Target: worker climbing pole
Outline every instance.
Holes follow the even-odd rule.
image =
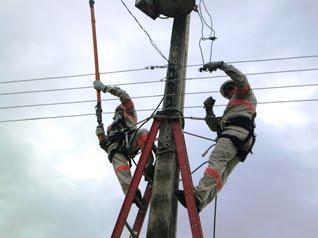
[[[96,128],[96,134],[98,137],[100,146],[108,155],[109,160],[113,166],[116,175],[125,194],[127,193],[132,177],[130,167],[134,158],[139,152],[139,150],[143,150],[148,136],[148,131],[142,127],[137,128],[137,114],[134,105],[134,103],[128,93],[122,89],[116,86],[104,85],[100,80],[98,60],[97,43],[94,8],[94,1],[90,0],[89,2],[91,13],[91,19],[94,49],[95,69],[95,74],[96,78],[94,82],[94,87],[97,91],[97,100],[96,113],[98,125]],[[147,198],[151,192],[154,169],[154,156],[149,152],[146,167],[142,170],[145,179],[148,183],[146,191],[146,196],[143,198],[140,190],[138,188],[132,195],[133,201],[141,211],[141,215],[137,215],[137,220],[132,229],[126,221],[124,223],[131,234],[134,237],[133,229],[138,231],[140,225],[143,221],[149,202]],[[119,98],[120,103],[115,110],[112,123],[107,128],[107,136],[102,121],[101,92],[110,94]],[[151,148],[155,151],[155,149],[152,144]]]

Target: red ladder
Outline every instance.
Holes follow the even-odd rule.
[[[193,238],[203,238],[203,234],[200,219],[196,208],[193,191],[193,186],[185,141],[182,129],[180,124],[180,120],[178,117],[170,119],[175,143],[178,162],[181,173],[189,219]],[[146,164],[151,151],[162,120],[168,120],[165,118],[156,116],[151,127],[145,146],[142,152],[126,196],[123,203],[112,234],[111,238],[120,238],[123,230],[124,225],[128,226],[126,221],[136,193]],[[138,237],[149,205],[152,191],[152,186],[149,182],[143,197],[145,203],[144,207],[140,209],[136,217],[134,225],[130,232],[132,237]]]

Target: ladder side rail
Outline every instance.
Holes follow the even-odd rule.
[[[152,149],[152,146],[155,140],[160,125],[160,121],[159,119],[155,119],[151,127],[146,143],[142,152],[136,169],[127,193],[125,197],[124,202],[122,206],[118,217],[111,237],[114,238],[120,238],[131,207],[133,201],[139,184],[145,167]]]
[[[174,120],[172,123],[172,127],[177,153],[177,158],[179,163],[179,167],[181,172],[182,180],[184,188],[185,196],[187,207],[191,228],[193,238],[203,238],[202,228],[199,215],[196,208],[193,191],[193,185],[190,168],[188,158],[185,141],[183,133],[180,124],[179,120]]]

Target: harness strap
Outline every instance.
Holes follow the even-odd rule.
[[[223,128],[229,126],[236,126],[241,127],[249,131],[253,130],[255,128],[254,123],[254,115],[252,119],[251,119],[247,117],[239,116],[237,117],[231,118],[226,121],[222,126]]]
[[[255,127],[254,122],[256,115],[255,113],[252,118],[252,119],[245,117],[240,116],[232,118],[227,121],[223,124],[223,128],[227,126],[232,126],[230,125],[241,127],[245,129],[249,132],[247,136],[244,140],[242,140],[236,136],[232,135],[225,134],[221,133],[225,130],[222,130],[219,134],[218,138],[227,138],[231,140],[231,141],[237,149],[237,154],[236,154],[239,158],[241,162],[244,162],[246,158],[249,153],[252,153],[252,149],[256,140],[256,137],[254,131]],[[248,151],[243,150],[244,145],[249,142],[249,141],[252,137],[252,143]]]
[[[122,154],[127,160],[129,164],[129,168],[130,167],[132,166],[131,159],[132,158],[128,157],[127,153],[128,152],[123,149],[114,149],[110,151],[108,155],[108,158],[111,163],[112,163],[113,158],[116,153]],[[120,148],[125,148],[123,147],[122,147]]]

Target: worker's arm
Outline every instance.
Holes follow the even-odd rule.
[[[207,71],[207,70],[211,72],[216,70],[219,69],[223,70],[236,84],[237,86],[237,94],[243,95],[249,91],[250,90],[250,86],[246,77],[244,74],[233,66],[226,63],[222,61],[213,61],[215,62],[210,62],[204,65],[203,68],[200,69],[200,71]]]
[[[101,124],[97,126],[96,129],[95,133],[99,140],[99,144],[101,148],[105,150],[107,153],[107,141],[108,139],[106,135],[105,134],[104,128],[103,124]]]
[[[103,91],[105,93],[107,92],[119,98],[121,102],[121,104],[125,110],[125,114],[133,121],[136,123],[137,121],[137,114],[135,109],[134,104],[129,95],[126,91],[121,89],[121,88],[114,86],[109,86],[105,85],[101,82],[96,80],[94,83],[94,87],[95,89]]]
[[[205,120],[206,123],[210,129],[211,130],[217,132],[220,128],[220,118],[216,117],[214,113],[213,109],[215,102],[215,101],[211,96],[204,101],[204,107],[206,111],[206,115]]]

